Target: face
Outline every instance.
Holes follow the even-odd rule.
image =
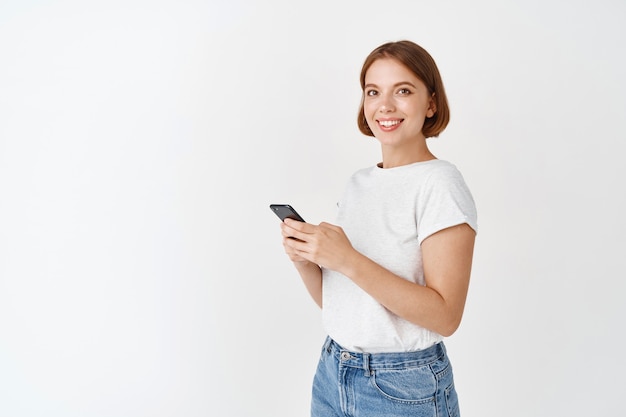
[[[411,145],[417,141],[425,139],[422,130],[425,119],[433,116],[436,110],[435,104],[424,83],[407,68],[395,59],[385,58],[376,61],[370,66],[365,75],[365,80],[363,104],[365,118],[374,135],[383,145],[396,146]]]

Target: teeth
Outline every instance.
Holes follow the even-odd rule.
[[[393,121],[379,121],[380,125],[381,125],[384,127],[389,127],[394,126],[400,123],[400,120],[395,120]]]

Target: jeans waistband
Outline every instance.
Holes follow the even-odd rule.
[[[324,348],[328,353],[333,355],[342,366],[346,366],[364,369],[368,375],[370,370],[383,369],[397,369],[422,366],[436,361],[447,354],[443,341],[423,350],[408,352],[376,353],[366,353],[354,352],[347,350],[342,347],[331,338],[327,337]]]

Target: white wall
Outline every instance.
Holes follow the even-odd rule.
[[[324,334],[318,313],[281,250],[277,220],[267,207],[272,202],[290,202],[311,222],[332,220],[335,202],[350,172],[379,161],[377,142],[360,135],[354,122],[359,99],[358,72],[367,52],[385,41],[407,38],[426,46],[440,65],[452,107],[452,123],[441,137],[431,142],[435,153],[460,167],[478,202],[480,228],[471,287],[463,327],[448,340],[464,417],[624,415],[624,343],[625,209],[623,148],[626,95],[624,51],[626,4],[616,0],[581,2],[555,1],[337,2],[160,0],[154,1],[2,1],[0,8],[0,416],[131,416],[307,416],[311,380]]]

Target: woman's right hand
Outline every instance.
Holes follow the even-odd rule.
[[[302,257],[293,246],[296,242],[292,236],[297,231],[283,223],[281,225],[281,229],[283,240],[283,244],[285,252],[288,256],[299,273],[309,293],[318,306],[321,308],[323,303],[322,296],[322,272],[319,265]],[[304,241],[298,239],[298,243],[304,243]],[[306,238],[303,234],[302,238]]]
[[[293,263],[296,264],[296,267],[301,266],[305,266],[309,261],[298,255],[292,247],[288,245],[289,240],[294,238],[289,236],[286,230],[284,223],[281,223],[281,233],[283,237],[283,245],[285,252]]]

